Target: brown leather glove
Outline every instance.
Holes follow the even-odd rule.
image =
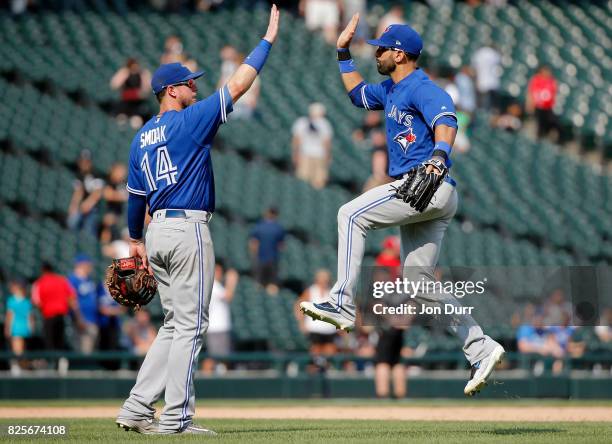
[[[144,267],[140,257],[130,257],[128,258],[114,259],[107,269],[105,283],[111,296],[116,301],[120,304],[137,310],[151,301],[157,292],[157,283],[153,276],[152,277]]]

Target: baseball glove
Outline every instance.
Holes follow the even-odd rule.
[[[144,266],[140,257],[131,257],[127,258],[114,259],[107,269],[105,283],[113,299],[122,305],[133,308],[137,310],[151,301],[155,295],[157,290],[157,283],[153,276],[148,273]]]
[[[449,170],[444,163],[437,159],[430,159],[411,171],[405,180],[399,187],[395,188],[396,193],[396,197],[411,205],[417,211],[422,212],[426,209],[438,188],[444,180]],[[429,173],[425,172],[430,164],[439,170],[440,174],[433,172]]]

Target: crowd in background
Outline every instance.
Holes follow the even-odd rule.
[[[23,360],[23,352],[36,350],[59,351],[76,351],[86,355],[102,351],[128,351],[137,356],[144,356],[155,338],[159,319],[154,322],[147,308],[131,313],[114,301],[101,281],[95,278],[92,259],[83,253],[75,257],[71,273],[66,276],[57,273],[51,264],[43,263],[40,276],[30,285],[17,278],[10,281],[7,294],[2,296],[0,306],[6,309],[2,318],[7,349],[15,355],[10,361],[10,370],[17,375],[26,370],[52,367],[64,372],[69,368],[65,357],[55,361]],[[349,372],[365,372],[374,376],[377,396],[403,397],[406,393],[405,376],[422,368],[421,364],[406,366],[402,359],[423,356],[428,352],[428,342],[412,343],[405,338],[415,326],[396,325],[391,318],[387,324],[376,327],[358,326],[357,330],[349,334],[337,331],[333,326],[303,315],[299,308],[301,301],[325,301],[331,289],[333,275],[329,270],[319,269],[295,301],[294,312],[299,329],[308,341],[311,361],[306,370],[313,373],[326,372],[332,365],[330,359],[339,354],[347,354],[356,357],[342,363],[342,370]],[[527,304],[521,307],[508,322],[516,338],[505,338],[507,349],[529,356],[533,362],[532,371],[537,375],[547,371],[560,375],[564,370],[565,358],[579,358],[591,351],[595,340],[599,347],[609,347],[612,342],[612,309],[602,309],[600,326],[579,328],[570,324],[572,307],[561,289],[555,289],[542,304]],[[231,305],[239,284],[239,273],[217,260],[210,306],[210,323],[206,338],[206,356],[200,369],[207,374],[222,374],[232,367],[231,362],[223,360],[235,350]],[[282,254],[283,228],[276,222],[274,209],[269,209],[252,231],[254,276],[271,297],[278,297],[278,255]],[[388,236],[383,242],[373,264],[399,276],[401,272],[400,245],[398,236]],[[601,364],[595,364],[592,370],[606,370]],[[117,369],[118,365],[111,362],[106,369]],[[429,334],[437,335],[445,333],[432,330]],[[260,245],[266,251],[260,255]]]
[[[130,314],[112,299],[101,282],[93,277],[93,260],[85,255],[77,255],[70,276],[59,275],[50,264],[44,264],[39,277],[31,286],[17,278],[11,280],[5,300],[4,332],[8,347],[16,355],[10,367],[15,373],[34,364],[18,359],[27,349],[76,350],[86,354],[97,351],[128,350],[137,355],[144,355],[156,336],[156,327],[147,309]],[[502,68],[500,51],[492,44],[483,46],[452,75],[439,75],[434,69],[424,66],[432,78],[444,87],[456,104],[459,130],[454,147],[454,153],[467,153],[470,148],[470,127],[478,110],[490,112],[492,125],[510,132],[523,131],[527,117],[533,117],[537,126],[536,137],[559,140],[560,130],[554,111],[557,86],[549,66],[540,66],[529,82],[524,103],[503,101],[500,91]],[[126,186],[127,170],[124,163],[115,163],[103,178],[97,173],[92,152],[84,149],[77,162],[77,174],[65,224],[74,231],[85,231],[100,239],[103,254],[111,259],[128,256],[128,234],[125,228]],[[404,329],[392,327],[382,330],[359,329],[353,334],[339,334],[332,326],[306,317],[296,308],[296,320],[309,341],[312,360],[311,371],[323,371],[329,364],[326,358],[342,352],[373,360],[377,394],[382,397],[389,396],[389,382],[394,381],[394,397],[404,397],[407,388],[401,384],[407,371],[400,358],[413,356],[415,349],[404,344]],[[580,357],[587,349],[578,329],[567,324],[568,315],[563,296],[555,293],[546,307],[529,306],[516,317],[516,350],[553,359],[552,372],[563,372],[563,357]],[[308,115],[298,118],[291,129],[292,166],[297,177],[318,189],[327,186],[333,150],[333,124],[327,119],[325,106],[318,102],[309,104]],[[238,273],[220,262],[216,266],[210,310],[212,314],[207,337],[207,351],[216,358],[207,358],[201,367],[204,372],[223,372],[227,367],[222,358],[233,352],[231,306],[239,280]],[[270,207],[250,231],[248,248],[251,257],[253,278],[273,297],[281,285],[278,272],[286,231],[279,222],[277,209]],[[118,99],[114,111],[118,121],[139,128],[150,115],[150,72],[135,58],[129,58],[109,80],[110,87],[117,91]],[[338,31],[354,13],[368,14],[367,0],[301,0],[298,7],[308,29],[321,33],[327,42],[334,46]],[[387,183],[387,152],[383,113],[375,111],[364,112],[363,122],[353,133],[353,142],[371,154],[371,171],[364,190]],[[398,3],[381,16],[376,29],[371,29],[366,20],[362,20],[356,32],[354,54],[371,57],[371,50],[364,42],[374,34],[379,36],[389,24],[406,22],[403,7]],[[170,34],[165,42],[159,63],[181,63],[196,71],[197,63],[186,51],[180,37]],[[332,280],[331,271],[320,269],[295,302],[324,300],[329,293]],[[232,119],[256,119],[261,86],[257,82],[234,108]],[[220,49],[221,66],[217,85],[221,87],[245,57],[237,49],[228,45]],[[399,267],[399,242],[394,236],[385,240],[376,261],[378,266]],[[152,5],[162,10],[182,10],[187,2],[164,0],[151,0]],[[223,0],[204,0],[188,3],[202,10],[221,6]],[[600,341],[608,343],[612,341],[611,327],[596,327],[595,332]],[[11,5],[15,11],[37,2],[13,1]],[[346,370],[363,370],[359,363],[347,364]],[[612,321],[612,309],[603,314],[608,326]],[[551,307],[556,307],[557,321],[551,321]]]
[[[422,60],[421,67],[450,94],[456,104],[459,129],[454,145],[454,153],[466,153],[471,147],[469,135],[474,124],[476,111],[485,111],[490,117],[490,125],[511,132],[523,131],[534,137],[558,141],[562,140],[561,127],[554,111],[557,88],[556,81],[549,66],[541,65],[532,76],[524,93],[524,104],[516,99],[509,99],[501,93],[502,55],[494,43],[488,42],[480,48],[456,70],[449,75],[443,70],[443,75],[438,73],[438,68],[429,66]],[[370,26],[367,17],[369,13],[367,0],[300,0],[296,11],[304,18],[306,27],[313,32],[319,32],[329,44],[334,45],[339,31],[356,12],[365,18],[360,21],[353,40],[352,51],[355,55],[370,59],[374,57],[373,48],[365,43],[367,39],[378,36],[392,23],[406,23],[404,7],[400,3],[393,5],[376,20],[377,26]],[[307,116],[300,117],[295,121],[291,130],[292,166],[296,176],[318,189],[323,188],[328,182],[333,150],[333,124],[325,117],[326,109],[322,103],[310,103]],[[129,122],[135,129],[139,128],[151,113],[151,102],[146,100],[151,94],[149,83],[151,75],[135,58],[129,58],[110,80],[110,87],[120,93],[115,112],[120,123]],[[353,134],[354,143],[371,151],[371,173],[364,186],[365,190],[389,182],[386,172],[386,143],[381,119],[369,114],[360,129]],[[160,63],[181,63],[193,70],[197,69],[197,63],[186,51],[181,39],[174,34],[166,38]],[[221,66],[216,87],[220,87],[243,61],[244,55],[230,44],[220,49]],[[235,107],[231,119],[250,119],[257,115],[257,106],[261,90],[259,78],[254,85]],[[172,11],[186,7],[185,2],[156,2],[155,7]],[[222,1],[208,1],[205,8],[222,6]],[[475,6],[483,2],[473,1],[468,3]],[[488,2],[500,6],[500,1]]]

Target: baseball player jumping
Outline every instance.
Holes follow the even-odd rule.
[[[195,406],[194,382],[193,377],[209,318],[208,311],[214,276],[215,259],[208,223],[215,209],[215,199],[211,152],[214,137],[220,125],[226,122],[235,102],[249,89],[264,65],[278,32],[279,14],[277,7],[272,5],[267,32],[264,37],[222,88],[203,100],[196,101],[197,90],[196,81],[204,72],[193,72],[178,63],[161,65],[153,75],[151,86],[160,104],[159,113],[147,122],[136,135],[131,145],[128,182],[128,217],[131,256],[140,256],[155,276],[165,317],[163,324],[141,367],[135,384],[119,413],[116,422],[121,428],[147,434],[166,434],[183,433],[212,435],[216,433],[192,423]],[[165,390],[165,405],[158,423],[154,422],[154,404]],[[152,218],[143,242],[143,228],[146,205]]]
[[[370,190],[341,207],[338,214],[338,280],[331,292],[329,301],[323,303],[301,302],[301,310],[310,316],[333,324],[338,328],[349,331],[354,328],[355,318],[354,291],[363,257],[367,230],[393,226],[400,226],[404,271],[404,277],[415,281],[435,279],[433,274],[445,232],[457,209],[457,194],[454,180],[446,174],[451,165],[450,154],[457,130],[454,104],[448,94],[431,81],[416,63],[423,46],[421,36],[409,26],[396,24],[388,27],[379,38],[367,42],[377,47],[376,60],[379,73],[391,77],[379,84],[366,84],[354,64],[348,49],[360,17],[356,14],[338,38],[337,47],[338,59],[342,80],[352,102],[356,106],[370,110],[384,110],[385,115],[389,163],[388,174],[397,181]],[[471,378],[464,389],[465,395],[472,396],[484,387],[488,378],[504,354],[504,348],[486,335],[469,314],[447,316],[449,328],[463,341],[463,351],[472,368]],[[415,299],[424,304],[451,304],[459,308],[454,312],[462,312],[459,302],[451,293],[418,294]]]

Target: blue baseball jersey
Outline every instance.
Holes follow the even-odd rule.
[[[434,126],[443,120],[446,125],[457,127],[454,103],[449,95],[432,81],[428,77],[422,70],[418,69],[396,84],[390,79],[377,84],[361,84],[349,93],[354,105],[370,110],[384,110],[385,114],[388,157],[388,174],[392,177],[400,176],[419,164],[431,158],[435,143],[434,136]]]
[[[197,102],[180,111],[168,111],[151,119],[138,131],[131,144],[127,190],[131,193],[146,197],[150,215],[160,209],[187,209],[213,212],[215,208],[215,197],[214,180],[211,157],[211,146],[220,124],[226,122],[227,116],[233,109],[232,100],[226,85],[205,99]]]

